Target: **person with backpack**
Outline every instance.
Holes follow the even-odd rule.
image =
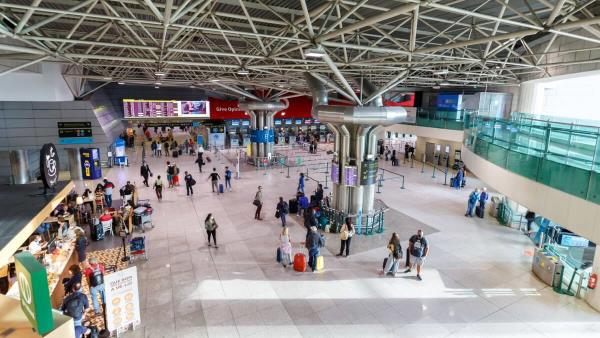
[[[306,237],[305,246],[308,250],[309,258],[308,264],[313,272],[316,272],[317,268],[317,258],[320,253],[320,248],[324,246],[324,242],[323,238],[317,231],[317,226],[311,226],[308,233]]]
[[[195,183],[197,182],[193,179],[192,175],[185,171],[184,182],[185,180],[186,190],[187,196],[191,195],[189,194],[193,195],[193,185],[197,184]]]
[[[78,264],[74,264],[69,267],[70,278],[64,278],[62,282],[64,287],[64,291],[65,295],[69,295],[73,290],[73,289],[76,284],[80,284],[82,281],[82,274],[83,276],[81,269]]]
[[[341,241],[340,252],[335,256],[342,256],[345,248],[345,254],[346,258],[349,255],[351,239],[355,232],[350,217],[346,217],[345,222],[342,227],[340,231],[340,237]]]
[[[217,194],[219,194],[219,191],[218,182],[220,178],[220,175],[217,173],[216,168],[213,168],[213,172],[209,175],[208,179],[212,180],[211,181],[212,189],[213,194],[214,193],[216,189]]]
[[[198,164],[199,172],[202,173],[202,166],[204,165],[203,156],[202,158],[202,153],[198,153],[198,156],[195,162],[196,163]]]
[[[84,271],[87,278],[95,314],[97,315],[101,312],[99,310],[98,297],[99,293],[103,304],[105,304],[105,292],[104,279],[105,269],[103,265],[97,261],[96,257],[91,257],[89,260],[89,267]]]
[[[302,215],[306,215],[307,210],[309,206],[309,201],[305,194],[303,193],[299,193],[298,200],[298,216]]]
[[[205,228],[207,233],[208,239],[208,244],[209,248],[211,245],[210,241],[211,237],[212,236],[215,248],[219,248],[218,247],[216,240],[216,231],[218,227],[218,225],[215,220],[211,213],[209,213],[206,218],[205,221]]]
[[[409,250],[412,264],[404,273],[409,273],[416,265],[417,271],[416,279],[420,281],[422,280],[421,275],[421,269],[424,262],[429,252],[428,243],[423,234],[423,231],[419,229],[416,235],[413,235],[409,240]]]
[[[140,169],[140,173],[143,178],[143,184],[147,187],[149,187],[148,180],[149,176],[152,176],[152,173],[147,162],[143,161]]]
[[[228,188],[230,192],[232,189],[231,184],[232,172],[227,165],[225,168],[225,186],[226,190]]]
[[[394,232],[388,243],[387,248],[389,252],[388,257],[384,259],[383,268],[382,274],[388,275],[395,276],[399,267],[400,261],[402,257],[402,249],[399,236],[396,232]]]
[[[72,288],[72,292],[67,296],[66,296],[60,309],[63,313],[65,315],[72,317],[74,322],[74,327],[82,326],[82,322],[85,310],[89,307],[89,304],[87,296],[81,292],[81,283],[75,283]]]
[[[276,216],[280,216],[277,218],[280,218],[282,224],[282,228],[286,226],[286,216],[289,212],[289,208],[288,203],[284,201],[283,197],[279,196],[279,201],[276,207]]]
[[[175,168],[171,163],[170,161],[167,161],[167,168],[166,173],[167,171],[168,188],[172,188],[173,186],[173,177],[175,173]]]
[[[487,192],[487,188],[485,187],[483,187],[480,195],[479,196],[479,207],[481,211],[480,212],[479,216],[482,218],[484,217],[485,211],[485,206],[487,201],[489,197],[489,195]]]
[[[161,201],[162,199],[162,195],[163,183],[159,174],[157,177],[157,178],[154,183],[154,189],[158,200]]]
[[[475,209],[476,204],[479,199],[479,189],[474,189],[469,196],[468,201],[467,210],[465,216],[468,217],[472,217],[473,212]]]
[[[105,177],[103,180],[103,188],[105,201],[106,207],[111,207],[112,205],[112,196],[114,187],[115,187],[113,183],[111,182]]]

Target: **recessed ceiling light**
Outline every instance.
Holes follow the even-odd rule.
[[[155,72],[154,75],[157,76],[164,76],[166,75],[164,71],[159,70]]]
[[[119,81],[118,83],[119,85],[123,85],[126,83],[122,81]]]
[[[219,79],[215,79],[217,78],[213,79],[210,79],[209,82],[218,82],[221,80]]]
[[[240,68],[237,72],[237,74],[242,75],[248,75],[249,73],[250,72],[246,69],[242,67],[243,68]]]
[[[163,84],[160,82],[156,82],[155,85],[158,85],[156,86]]]
[[[281,115],[284,116],[285,116],[285,112],[282,112]]]
[[[442,86],[447,86],[451,84],[447,81],[445,80],[441,82],[438,84]]]
[[[103,77],[103,80],[107,80],[108,81],[112,80],[112,77]]]
[[[432,74],[438,75],[442,75],[450,73],[448,69],[442,69],[441,70],[433,71],[435,72]]]
[[[161,88],[158,86],[153,87],[156,89],[157,89]]]
[[[190,85],[189,88],[193,88],[191,89],[197,88],[193,85]]]
[[[495,66],[495,69],[500,69],[500,66],[496,65],[498,66]]]
[[[433,85],[432,88],[433,89],[440,89],[441,87],[440,86],[436,84],[437,85]]]

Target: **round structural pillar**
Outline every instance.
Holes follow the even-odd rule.
[[[83,178],[81,166],[81,157],[78,149],[74,148],[69,148],[65,150],[67,150],[70,175],[72,180],[82,180]]]
[[[12,184],[25,184],[29,183],[29,162],[27,150],[13,150],[9,152],[10,167],[11,169]]]

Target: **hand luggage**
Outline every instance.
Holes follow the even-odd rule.
[[[392,258],[394,257],[389,257],[385,260],[384,273],[389,273],[394,274],[398,271],[399,265],[399,260],[396,260]]]
[[[385,273],[385,266],[387,265],[388,257],[384,258],[382,266],[382,269]]]
[[[178,151],[174,150],[172,153],[172,157],[177,158],[179,154]]]
[[[212,161],[210,157],[208,156],[206,156],[206,161],[209,163]]]
[[[91,232],[91,239],[94,241],[99,241],[104,239],[104,235],[103,228],[102,224],[96,219],[94,219],[93,223],[90,228]]]
[[[219,193],[222,193],[220,194],[224,193],[224,186],[223,184],[219,184],[218,190],[219,188]]]
[[[280,248],[277,248],[276,257],[277,262],[280,263],[281,263],[282,259],[282,253]]]
[[[294,214],[298,212],[298,203],[297,199],[293,198],[295,199],[290,199],[288,203],[289,209],[289,213]]]
[[[180,148],[178,151],[178,155],[182,155],[182,151]]]
[[[305,272],[306,270],[306,257],[305,255],[301,253],[297,253],[294,257],[294,270],[300,272]]]
[[[324,259],[322,255],[318,255],[316,258],[316,270],[319,271],[323,270],[324,266]]]
[[[481,207],[481,205],[477,205],[476,209],[475,212],[476,210],[476,215],[480,218],[484,218],[484,208]]]

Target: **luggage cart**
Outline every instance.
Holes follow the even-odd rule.
[[[138,236],[140,237],[135,237],[129,241],[130,250],[129,257],[129,262],[130,264],[139,258],[142,257],[146,260],[148,260],[146,248],[146,237],[144,236]]]
[[[141,227],[142,232],[145,232],[145,227],[148,223],[151,228],[155,228],[152,222],[152,217],[153,210],[150,205],[149,200],[141,200],[137,202],[139,206],[134,209],[133,221],[133,225]]]

